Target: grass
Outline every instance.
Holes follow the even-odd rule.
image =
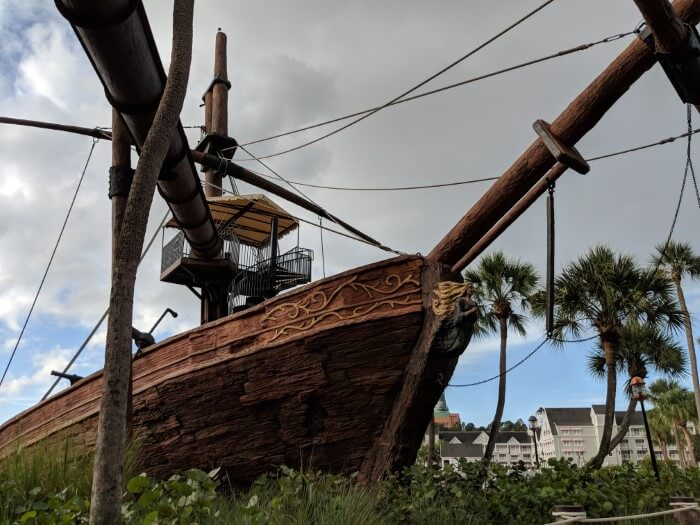
[[[482,478],[483,465],[466,463],[457,469],[431,470],[416,464],[406,470],[401,480],[391,479],[379,486],[365,487],[358,485],[352,476],[324,474],[311,471],[301,472],[283,467],[276,473],[261,477],[244,492],[227,485],[226,480],[194,469],[162,481],[140,476],[125,475],[125,523],[272,524],[362,525],[456,523],[469,525],[548,522],[553,504],[577,502],[585,506],[592,517],[632,514],[668,508],[667,497],[675,492],[700,496],[700,471],[663,465],[663,484],[656,483],[648,467],[627,465],[590,472],[564,462],[556,462],[533,478],[520,476],[517,471],[495,466],[489,469],[487,487],[481,491],[473,480]],[[86,523],[89,504],[92,457],[65,441],[55,445],[37,446],[30,452],[22,448],[0,462],[0,525],[20,523]],[[136,447],[132,445],[129,452],[129,472],[136,473]],[[634,523],[674,523],[671,517]]]

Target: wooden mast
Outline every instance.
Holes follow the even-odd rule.
[[[430,259],[451,266],[454,273],[464,268],[458,263],[466,251],[473,247],[546,173],[556,162],[542,141],[538,139],[530,145],[508,170],[498,179],[429,254]],[[563,143],[572,147],[598,123],[601,118],[641,75],[651,68],[655,61],[653,50],[639,40],[635,40],[567,107],[551,125],[551,132]],[[676,0],[673,5],[676,14],[683,23],[696,24],[700,19],[700,0]]]
[[[215,47],[214,74],[214,80],[205,96],[205,120],[206,132],[228,136],[228,90],[225,82],[228,82],[227,73],[227,53],[226,49],[227,41],[226,34],[219,30],[216,34]],[[205,176],[206,183],[204,190],[206,197],[222,195],[222,174],[216,170],[206,169]]]
[[[227,71],[226,34],[219,29],[216,34],[214,64],[214,78],[204,97],[205,105],[205,132],[209,134],[228,136],[228,85]],[[203,290],[201,302],[201,324],[212,321],[228,315],[228,285],[224,286],[212,285],[207,290]],[[222,173],[217,169],[208,168],[204,173],[205,182],[204,193],[206,197],[217,197],[222,196]]]

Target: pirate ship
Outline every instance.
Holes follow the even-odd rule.
[[[158,475],[193,466],[221,466],[234,481],[245,482],[274,465],[306,466],[333,471],[356,471],[372,481],[413,461],[435,405],[469,341],[476,314],[468,283],[461,283],[460,272],[569,168],[584,173],[589,167],[573,147],[638,78],[659,59],[683,100],[697,104],[700,92],[696,81],[698,38],[692,26],[700,21],[700,0],[676,0],[672,9],[666,0],[635,0],[650,26],[645,37],[634,40],[552,123],[535,122],[536,139],[426,257],[402,255],[310,283],[311,252],[298,246],[281,255],[277,240],[300,226],[291,215],[268,197],[257,195],[221,195],[222,175],[231,175],[328,218],[371,244],[380,244],[309,201],[287,191],[232,162],[236,141],[228,136],[224,34],[218,33],[214,79],[204,96],[206,137],[191,151],[180,124],[170,147],[157,188],[169,206],[174,219],[165,226],[176,231],[163,245],[161,280],[189,287],[201,299],[202,326],[162,341],[136,356],[133,363],[133,429],[141,439],[145,470]],[[106,96],[128,131],[128,140],[141,148],[164,90],[165,77],[142,4],[127,0],[94,3],[86,0],[56,0],[56,5],[75,31],[105,89]],[[98,371],[8,421],[0,429],[0,457],[19,447],[70,437],[75,444],[93,445],[103,378]],[[111,168],[110,197],[123,198],[130,168],[124,160]],[[54,125],[58,129],[118,140],[102,131]],[[192,160],[202,164],[206,182],[203,190]]]

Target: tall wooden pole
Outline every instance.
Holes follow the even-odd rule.
[[[205,128],[207,133],[228,136],[228,88],[227,65],[227,35],[219,30],[216,34],[214,64],[214,78],[205,96]],[[228,315],[228,286],[211,285],[207,290],[203,290],[201,313],[202,323],[210,322]],[[206,169],[204,174],[205,182],[204,192],[206,197],[217,197],[222,196],[222,173],[217,169]]]
[[[205,124],[206,132],[228,136],[228,90],[226,82],[228,81],[227,72],[227,38],[225,33],[218,31],[216,35],[215,45],[214,78],[211,88],[205,96]],[[205,186],[204,190],[207,197],[222,195],[222,175],[218,171],[209,169],[205,173]]]
[[[555,160],[539,138],[527,149],[435,247],[428,256],[432,260],[451,265],[456,272],[462,269],[454,266],[466,252],[498,222],[545,174],[554,165]],[[603,116],[642,74],[649,70],[656,61],[651,49],[641,41],[635,40],[569,105],[551,125],[551,131],[564,145],[573,146],[600,121]],[[676,0],[673,5],[675,13],[683,23],[697,24],[700,19],[700,0]]]
[[[112,254],[111,265],[113,274],[115,269],[120,235],[124,215],[133,176],[133,171],[131,167],[131,137],[118,111],[112,108],[112,166],[110,170],[109,192],[112,208]],[[133,410],[132,402],[133,394],[133,385],[130,371],[129,371],[126,424],[127,437],[131,437],[131,425]]]
[[[121,229],[121,225],[126,205],[131,179],[129,175],[131,171],[131,138],[127,128],[118,112],[112,109],[112,168],[110,172],[110,196],[112,208],[112,267],[116,256],[115,250]]]

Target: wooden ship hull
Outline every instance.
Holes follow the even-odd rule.
[[[221,294],[202,295],[203,326],[168,339],[139,355],[133,362],[133,430],[140,443],[144,469],[156,476],[191,467],[222,467],[234,483],[243,483],[279,464],[341,472],[358,471],[363,479],[376,480],[413,462],[438,399],[468,343],[476,314],[467,286],[459,284],[459,273],[570,168],[584,173],[589,167],[573,146],[596,125],[610,107],[657,61],[656,50],[688,57],[686,25],[700,23],[700,0],[677,0],[663,11],[642,10],[653,34],[633,41],[550,125],[538,120],[534,128],[539,136],[426,256],[402,256],[359,268],[298,288],[242,311],[212,321],[225,310]],[[123,0],[100,2],[57,0],[58,9],[68,19],[136,147],[142,147],[163,91],[165,77],[142,3]],[[224,172],[284,198],[342,226],[356,236],[380,248],[386,248],[315,205],[204,148],[191,151],[179,124],[157,186],[197,258],[216,264],[223,246],[192,160],[209,168],[204,180]],[[94,445],[103,374],[99,371],[0,426],[0,458],[19,447],[71,438],[75,445]],[[227,141],[225,97],[213,97],[212,88],[221,93],[228,82],[224,70],[218,70],[204,98],[208,133],[213,129],[212,142]],[[106,132],[25,121],[29,124],[110,139]],[[548,288],[552,291],[553,258],[548,256]],[[680,69],[675,80],[682,83],[685,72]],[[547,245],[553,255],[554,240],[550,235]],[[641,8],[652,1],[635,0]]]
[[[432,330],[431,292],[441,272],[418,256],[402,256],[359,268],[310,284],[238,313],[167,339],[136,357],[133,364],[133,431],[138,440],[142,468],[157,476],[192,467],[221,467],[235,483],[247,483],[264,471],[281,464],[340,472],[359,471],[372,478],[413,462],[437,400],[455,366],[457,356],[431,352]],[[20,447],[69,439],[74,446],[94,446],[103,375],[99,371],[0,426],[0,457]]]

